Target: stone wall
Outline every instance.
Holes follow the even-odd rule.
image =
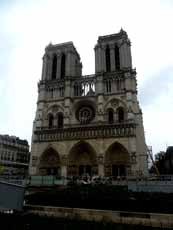
[[[173,226],[173,214],[161,214],[151,213],[122,212],[117,211],[99,210],[83,209],[75,208],[53,207],[39,206],[35,206],[27,205],[25,208],[27,212],[40,215],[41,216],[52,216],[60,218],[68,218],[72,219],[74,218],[92,221],[101,221],[117,223],[133,225],[149,226],[153,227],[168,228],[172,228]]]

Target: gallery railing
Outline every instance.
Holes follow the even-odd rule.
[[[32,176],[28,177],[25,181],[26,186],[46,186],[76,184],[89,184],[93,185],[96,184],[117,185],[124,185],[122,186],[128,185],[129,189],[135,190],[137,187],[141,186],[141,189],[143,186],[146,190],[151,189],[152,185],[153,187],[154,185],[155,189],[159,190],[165,186],[170,186],[171,190],[173,190],[173,175],[169,175],[169,177],[166,175],[156,176],[156,177],[153,181],[153,177],[150,176],[146,177],[141,177],[141,178],[134,176],[116,177],[110,176],[112,177],[95,176],[91,177],[81,176],[76,177],[78,176],[72,177],[74,176],[68,177],[48,175],[46,176],[34,175],[36,176]]]
[[[49,129],[45,127],[46,128],[37,129],[34,133],[34,142],[55,141],[65,140],[80,139],[98,138],[115,137],[124,137],[135,136],[136,134],[136,124],[134,123],[129,123],[127,124],[106,125],[94,126],[86,126],[70,128],[59,129],[55,128]]]

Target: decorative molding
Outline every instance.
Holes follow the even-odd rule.
[[[55,128],[51,129],[39,129],[35,130],[34,134],[34,142],[42,142],[70,140],[77,140],[99,138],[105,138],[118,137],[116,138],[125,137],[123,138],[136,136],[136,124],[134,123],[122,123],[118,124],[104,125],[91,126],[87,126],[85,125],[80,127],[70,128],[59,129]]]
[[[110,102],[111,106],[115,108],[119,106],[120,102],[118,99],[112,99]]]

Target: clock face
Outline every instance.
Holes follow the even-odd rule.
[[[94,109],[90,106],[84,106],[80,107],[77,111],[76,116],[78,120],[79,120],[81,124],[87,124],[91,122],[95,116],[95,114]]]

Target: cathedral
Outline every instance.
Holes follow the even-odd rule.
[[[147,166],[147,147],[145,141],[142,114],[137,97],[137,89],[136,70],[132,68],[131,45],[130,41],[126,32],[121,29],[119,33],[103,36],[99,36],[97,43],[94,49],[95,53],[95,74],[89,75],[82,75],[82,65],[79,54],[74,46],[73,42],[68,42],[54,45],[50,43],[45,49],[45,53],[43,57],[42,77],[38,85],[38,97],[36,114],[33,126],[30,167],[30,175],[53,175],[66,177],[69,176],[95,175],[109,177],[125,177],[129,175],[140,176],[147,176],[148,171]]]

